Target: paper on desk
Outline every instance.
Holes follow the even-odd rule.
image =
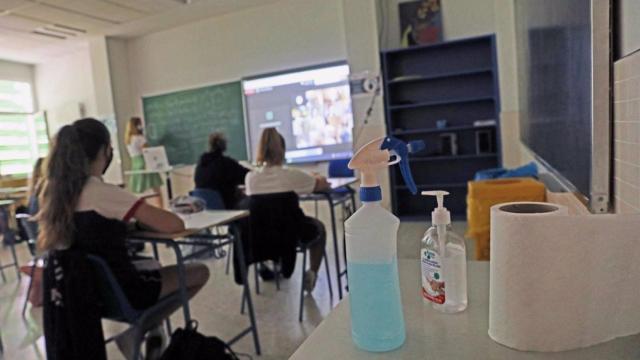
[[[501,204],[491,208],[491,247],[489,336],[497,342],[516,349],[531,351],[559,351],[585,347],[623,336],[640,333],[640,215],[592,215],[570,216],[564,206],[554,205],[555,210],[547,213],[518,213],[506,212],[511,204]]]

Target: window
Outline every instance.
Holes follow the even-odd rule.
[[[0,80],[0,175],[19,175],[31,173],[33,164],[38,157],[46,156],[49,145],[46,120],[43,113],[34,113],[34,107],[31,87],[29,83],[13,81]]]

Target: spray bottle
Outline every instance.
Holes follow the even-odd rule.
[[[447,313],[453,313],[460,312],[466,309],[468,301],[467,294],[466,251],[464,239],[452,232],[450,214],[448,210],[443,206],[444,196],[450,194],[445,191],[424,191],[421,195],[437,197],[437,208],[432,211],[432,225],[426,232],[422,240],[421,257],[422,281],[422,293],[425,303],[431,303],[436,310]]]
[[[360,349],[379,352],[392,350],[401,346],[405,340],[405,328],[402,309],[397,264],[397,233],[400,222],[398,218],[381,206],[382,193],[377,176],[379,170],[395,164],[399,165],[406,184],[413,194],[417,192],[408,164],[408,153],[421,150],[425,145],[421,142],[405,143],[390,136],[374,140],[363,146],[353,157],[348,165],[350,169],[360,169],[361,179],[360,198],[363,204],[345,223],[347,250],[347,264],[350,300],[352,340]],[[391,156],[395,156],[394,160],[390,161]]]

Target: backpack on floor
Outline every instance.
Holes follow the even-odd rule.
[[[187,329],[179,328],[172,334],[169,346],[162,355],[161,360],[238,360],[237,356],[225,342],[216,337],[209,337],[197,332],[198,322],[192,319]]]

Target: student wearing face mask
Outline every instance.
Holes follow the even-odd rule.
[[[125,141],[131,160],[131,171],[145,170],[146,166],[143,155],[143,149],[146,145],[147,141],[144,135],[144,130],[142,120],[138,117],[131,117],[127,124],[125,132]],[[131,174],[129,180],[129,189],[134,193],[141,194],[151,189],[160,198],[160,188],[163,183],[159,174],[155,173],[150,174]],[[157,204],[161,206],[161,201]]]
[[[85,118],[60,128],[47,159],[39,197],[40,210],[38,214],[39,227],[38,248],[43,251],[69,250],[98,256],[107,263],[132,306],[138,309],[147,308],[179,288],[178,272],[176,265],[163,267],[158,270],[137,270],[129,255],[126,247],[127,225],[133,219],[156,232],[172,233],[184,230],[184,223],[178,216],[160,208],[149,205],[131,193],[117,186],[105,183],[101,178],[112,160],[113,150],[108,130],[100,121],[90,118]],[[209,269],[201,263],[189,263],[184,266],[188,296],[193,296],[202,288],[209,278]],[[45,331],[49,350],[49,344],[58,344],[49,337],[64,336]]]

